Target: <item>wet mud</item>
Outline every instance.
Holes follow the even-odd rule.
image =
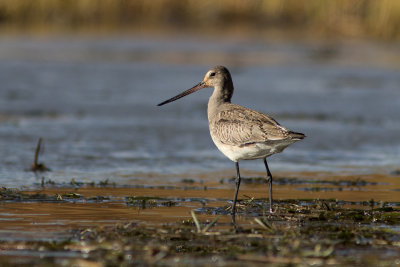
[[[217,264],[223,266],[263,265],[268,263],[274,266],[298,265],[335,266],[395,266],[399,264],[400,246],[400,201],[399,197],[400,180],[397,175],[372,175],[358,176],[302,173],[277,175],[274,184],[274,214],[268,212],[267,190],[262,177],[246,177],[239,194],[236,228],[232,224],[230,211],[234,185],[230,179],[222,179],[218,182],[203,182],[209,179],[184,178],[173,186],[126,186],[114,184],[110,181],[99,183],[88,183],[76,181],[61,184],[44,182],[37,188],[25,191],[4,188],[0,189],[0,264],[5,265],[70,265],[83,266],[178,265],[200,266]]]

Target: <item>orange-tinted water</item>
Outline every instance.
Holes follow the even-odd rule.
[[[176,187],[160,188],[127,188],[109,187],[105,188],[85,186],[76,189],[72,188],[53,188],[33,190],[24,193],[30,194],[41,193],[49,196],[62,195],[70,193],[79,194],[83,197],[75,200],[41,201],[8,201],[0,203],[0,236],[4,239],[54,238],[55,232],[59,235],[70,229],[81,228],[98,225],[109,225],[131,221],[157,225],[185,220],[191,218],[190,211],[203,207],[219,207],[228,205],[233,196],[234,184],[228,183],[220,184],[212,181],[211,177],[204,174],[201,183],[186,184],[178,183]],[[396,176],[373,175],[359,176],[342,176],[325,173],[303,173],[292,174],[286,173],[285,177],[295,176],[298,180],[310,181],[299,184],[274,185],[273,192],[275,199],[334,199],[358,202],[367,201],[400,202],[400,179]],[[126,204],[126,197],[132,196],[165,198],[176,202],[176,205],[141,208]],[[267,198],[267,184],[248,184],[242,183],[238,198]],[[330,184],[321,184],[325,181],[359,181],[360,179],[368,184],[364,186],[356,185],[339,186]],[[212,220],[215,215],[198,215],[200,220]],[[220,217],[220,222],[230,222],[230,215]],[[99,201],[91,200],[98,195],[108,199]],[[253,218],[240,217],[243,222],[248,221]],[[311,183],[314,179],[317,183]]]

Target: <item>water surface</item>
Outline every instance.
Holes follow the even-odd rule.
[[[11,37],[4,39],[0,45],[0,78],[2,82],[0,93],[0,184],[9,187],[33,186],[39,184],[42,177],[58,182],[69,182],[72,178],[98,182],[108,178],[119,184],[156,183],[174,183],[178,174],[200,177],[202,173],[233,169],[233,164],[215,148],[209,136],[206,112],[206,105],[212,89],[206,89],[167,106],[156,108],[156,104],[196,84],[210,67],[216,64],[223,64],[230,67],[236,89],[233,102],[273,115],[281,124],[307,135],[306,139],[293,145],[283,153],[270,158],[271,171],[325,171],[355,173],[388,173],[398,168],[400,160],[400,132],[399,113],[400,85],[399,64],[395,62],[398,49],[381,45],[360,44],[332,45],[285,42],[232,40],[222,41],[188,38],[162,39],[143,37],[80,38],[60,37],[45,38]],[[27,170],[33,160],[34,149],[39,136],[44,139],[45,149],[40,158],[53,171],[37,176]],[[242,162],[243,169],[263,171],[263,164],[259,161]]]

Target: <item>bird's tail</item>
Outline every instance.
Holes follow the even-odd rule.
[[[302,133],[294,132],[290,131],[289,135],[292,139],[298,141],[296,140],[301,140],[305,138],[306,136]]]

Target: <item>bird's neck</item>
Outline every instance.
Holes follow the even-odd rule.
[[[208,119],[212,118],[218,110],[218,109],[222,104],[226,103],[230,103],[233,92],[233,87],[234,86],[230,85],[232,87],[222,86],[215,86],[213,93],[209,99],[208,106]]]

